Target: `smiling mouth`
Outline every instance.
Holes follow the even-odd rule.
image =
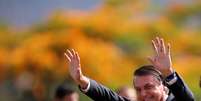
[[[155,101],[153,96],[149,96],[151,97],[147,97],[142,101]]]

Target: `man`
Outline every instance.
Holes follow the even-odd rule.
[[[64,86],[59,86],[56,90],[55,95],[55,99],[53,100],[58,101],[79,101],[79,96],[77,92],[70,88],[68,88]]]
[[[158,37],[154,40],[152,40],[152,44],[154,48],[155,52],[155,56],[151,57],[148,58],[152,65],[144,66],[141,67],[134,72],[133,83],[135,89],[136,89],[138,101],[194,101],[194,98],[192,93],[176,72],[174,70],[172,66],[172,64],[170,52],[170,43],[166,48],[163,39]],[[73,79],[79,86],[82,92],[83,92],[88,96],[94,100],[97,101],[132,101],[119,95],[102,85],[93,80],[90,79],[83,75],[81,68],[80,59],[78,53],[73,50],[68,50],[65,54],[69,64],[69,70],[70,74]],[[167,85],[168,89],[167,89],[165,85]],[[168,91],[169,88],[169,93]]]

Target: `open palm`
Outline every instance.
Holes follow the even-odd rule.
[[[72,78],[77,82],[79,82],[80,78],[83,76],[82,73],[81,69],[80,58],[77,52],[76,53],[73,49],[71,50],[66,50],[68,51],[64,53],[68,61],[69,67],[69,71]]]
[[[157,69],[162,72],[162,73],[165,77],[171,74],[172,73],[173,73],[172,63],[171,59],[170,50],[170,44],[168,44],[167,48],[165,47],[164,40],[161,38],[156,37],[156,39],[154,40],[152,40],[152,44],[154,48],[155,54],[155,56],[151,57],[149,57],[149,59],[156,69]]]
[[[64,54],[67,59],[68,62],[70,75],[76,83],[78,85],[82,88],[84,89],[88,86],[89,82],[90,82],[88,78],[82,74],[80,61],[80,57],[79,56],[77,51],[76,53],[73,49],[71,50],[67,50]]]

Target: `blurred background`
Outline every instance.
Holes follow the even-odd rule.
[[[0,0],[0,101],[51,101],[54,96],[55,88],[62,83],[73,87],[79,92],[77,88],[68,73],[68,66],[63,54],[66,49],[74,49],[80,53],[82,68],[85,75],[107,86],[114,90],[123,85],[128,85],[132,86],[132,72],[138,67],[145,64],[150,64],[146,58],[154,54],[151,44],[151,40],[156,36],[164,37],[165,40],[171,44],[172,59],[174,68],[182,76],[193,92],[197,100],[201,99],[201,89],[199,83],[201,76],[201,0]],[[81,94],[81,101],[91,101],[89,98]]]

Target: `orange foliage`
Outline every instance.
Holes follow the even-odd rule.
[[[45,71],[50,71],[53,75],[50,76],[62,79],[68,76],[68,67],[65,59],[63,55],[66,49],[72,48],[79,52],[81,59],[83,73],[92,78],[105,84],[115,87],[125,84],[132,84],[132,73],[137,66],[146,61],[147,54],[152,53],[146,49],[150,49],[151,44],[145,42],[150,42],[153,36],[164,36],[172,45],[173,63],[177,71],[184,75],[191,75],[196,76],[201,74],[192,74],[191,72],[197,72],[201,71],[199,66],[201,59],[200,47],[201,41],[200,29],[186,29],[186,27],[178,24],[172,18],[167,16],[169,14],[174,14],[178,12],[183,12],[188,13],[187,7],[179,5],[168,6],[169,8],[168,14],[161,14],[154,19],[144,13],[149,12],[150,3],[146,0],[142,1],[136,1],[131,3],[127,3],[123,6],[117,7],[103,5],[96,9],[88,12],[82,11],[69,11],[66,13],[58,12],[49,17],[47,24],[37,26],[37,28],[41,28],[44,30],[34,30],[29,32],[30,35],[25,36],[15,44],[7,42],[9,47],[2,46],[0,49],[0,82],[5,73],[5,66],[11,66],[14,73],[19,74],[25,71],[31,71],[35,75],[40,78],[42,73]],[[34,85],[33,92],[44,92],[44,85],[42,81],[39,81]],[[43,97],[43,95],[36,94],[36,96]],[[146,47],[145,43],[150,45],[150,47]],[[146,6],[144,6],[144,1],[146,1]],[[63,28],[56,27],[61,25]],[[141,51],[139,55],[137,51]]]

